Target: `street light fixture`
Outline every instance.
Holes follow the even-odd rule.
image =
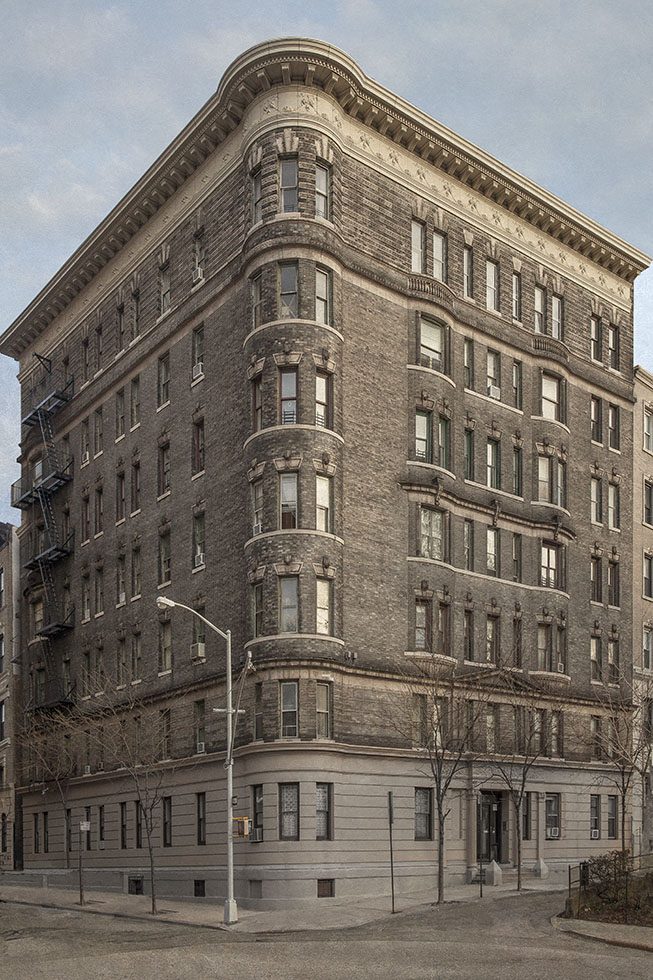
[[[235,924],[238,920],[237,905],[234,895],[233,828],[233,810],[234,806],[233,785],[233,737],[235,726],[232,702],[232,667],[231,630],[223,631],[193,608],[160,595],[156,599],[157,608],[162,610],[177,607],[185,610],[196,617],[226,641],[226,687],[227,745],[224,765],[227,777],[227,895],[224,906],[224,924],[228,925]],[[251,668],[251,655],[248,654],[246,669]]]

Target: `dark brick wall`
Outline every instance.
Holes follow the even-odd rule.
[[[315,135],[292,130],[298,139],[300,219],[277,216],[277,144],[281,130],[260,139],[264,222],[253,230],[247,162],[169,237],[173,310],[157,322],[158,255],[147,256],[138,271],[142,337],[116,358],[116,295],[108,297],[52,357],[56,367],[68,356],[78,395],[56,418],[57,436],[69,435],[75,462],[74,479],[54,499],[57,518],[68,505],[77,534],[75,557],[54,568],[58,594],[68,579],[78,612],[74,634],[53,644],[55,664],[68,654],[78,676],[80,652],[101,645],[111,668],[115,660],[114,636],[138,627],[143,635],[143,692],[163,694],[188,684],[202,684],[224,667],[224,645],[208,634],[206,664],[190,663],[191,619],[173,612],[174,667],[171,676],[157,677],[157,553],[160,526],[169,522],[172,536],[172,597],[190,605],[201,602],[211,620],[232,630],[237,661],[253,634],[248,571],[265,565],[263,635],[277,634],[278,596],[274,563],[300,564],[300,630],[315,634],[315,570],[325,559],[334,571],[334,635],[344,646],[326,638],[261,640],[252,647],[256,660],[286,660],[298,666],[315,658],[337,664],[357,656],[357,668],[401,671],[412,643],[414,594],[424,580],[436,595],[446,588],[452,609],[452,651],[461,660],[464,601],[474,602],[479,648],[487,608],[502,613],[502,654],[510,660],[512,617],[519,602],[523,625],[524,668],[535,667],[537,621],[545,608],[552,617],[566,616],[571,695],[590,696],[589,635],[596,619],[605,639],[613,621],[619,624],[622,666],[627,673],[630,659],[631,559],[624,537],[633,519],[628,461],[632,450],[631,413],[622,406],[620,456],[589,443],[589,393],[594,390],[623,403],[631,398],[632,327],[621,324],[622,376],[589,362],[589,317],[595,297],[570,281],[557,282],[518,251],[500,245],[501,316],[485,311],[485,260],[491,244],[474,229],[475,305],[462,300],[463,223],[445,213],[449,247],[448,286],[437,301],[410,283],[410,217],[425,210],[413,193],[333,148],[333,226],[309,220],[314,214]],[[567,594],[522,588],[509,581],[511,532],[523,533],[523,583],[537,586],[540,540],[554,534],[553,509],[531,504],[536,495],[536,445],[547,439],[568,454],[568,514],[560,514],[567,551]],[[277,458],[299,457],[299,527],[307,532],[315,528],[315,461],[326,457],[334,468],[335,536],[278,533]],[[512,438],[523,440],[524,499],[465,483],[462,466],[463,430],[468,416],[476,421],[476,480],[483,484],[485,439],[490,431],[502,434],[502,487],[510,490]],[[395,742],[381,701],[348,686],[336,689],[336,738],[362,742]],[[509,400],[512,359],[523,360],[523,414],[463,391],[462,346],[464,336],[474,337],[477,387],[484,391],[486,347],[501,350],[503,398]],[[449,474],[414,466],[414,411],[424,400],[451,413],[452,465]],[[451,566],[405,561],[417,551],[416,494],[436,501],[433,477],[438,476],[439,505],[451,512]],[[535,282],[546,285],[549,304],[554,287],[564,295],[566,348],[550,356],[534,349],[532,299]],[[502,533],[502,580],[462,573],[462,518],[477,515],[476,570],[484,568],[484,527],[492,518],[495,498],[501,503],[497,521]],[[405,367],[416,362],[419,313],[441,318],[450,327],[450,379]],[[607,480],[615,467],[621,479],[621,535],[589,524],[589,479],[595,461]],[[621,611],[589,606],[589,555],[597,540],[606,560],[616,546],[621,560]],[[299,354],[298,427],[278,427],[277,356]],[[115,528],[115,476],[118,466],[129,468],[136,452],[142,467],[142,511]],[[136,540],[141,546],[143,586],[141,599],[114,609],[116,557],[122,547],[128,553]],[[567,381],[567,428],[538,417],[540,370],[557,373]],[[315,361],[325,354],[333,366],[333,430],[313,428]],[[114,444],[115,389],[124,385],[128,407],[130,379],[138,373],[141,387],[141,426]],[[87,624],[79,624],[80,575],[100,562],[104,569],[105,614]],[[278,323],[277,262],[298,259],[300,318]],[[80,500],[100,480],[104,488],[104,535],[80,547]],[[104,412],[104,453],[80,469],[80,422],[102,404]],[[333,331],[315,323],[315,261],[333,270]],[[81,339],[102,324],[103,372],[81,389]],[[251,541],[250,467],[264,462],[264,534]],[[250,364],[263,359],[263,431],[252,439]],[[191,480],[191,430],[194,413],[205,418],[207,471]],[[206,513],[206,569],[192,573],[191,534],[193,507]],[[172,463],[170,496],[156,501],[157,443],[169,438]],[[191,385],[191,333],[200,322],[205,329],[205,380]],[[156,412],[157,358],[170,351],[171,404]],[[203,228],[205,285],[191,289],[191,245],[198,226]],[[510,283],[514,258],[521,260],[523,323],[515,324],[510,315]],[[249,278],[260,269],[263,286],[263,326],[252,333]],[[38,432],[31,430],[23,447],[26,460],[37,450]],[[427,268],[431,262],[432,207],[427,207]],[[122,283],[126,323],[129,328],[131,284]],[[266,725],[275,713],[274,696],[266,694]],[[28,648],[32,665],[43,657],[40,643]],[[34,573],[24,585],[38,584]]]

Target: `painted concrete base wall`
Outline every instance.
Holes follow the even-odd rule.
[[[317,898],[317,879],[333,880],[336,897],[389,895],[388,792],[392,790],[394,805],[393,831],[396,886],[399,895],[436,888],[437,848],[435,821],[432,840],[415,840],[415,788],[432,785],[424,764],[415,753],[338,745],[334,743],[276,743],[254,744],[237,754],[235,770],[236,815],[252,817],[252,786],[263,785],[262,841],[235,840],[236,892],[238,899],[282,903],[303,902]],[[605,765],[546,760],[532,769],[528,786],[531,796],[530,839],[523,841],[523,866],[526,873],[566,869],[567,865],[621,845],[619,839],[607,839],[607,796],[615,793]],[[163,847],[160,815],[155,828],[155,856],[161,895],[193,897],[195,880],[204,880],[207,898],[224,896],[225,828],[225,782],[221,756],[200,756],[172,773],[164,794],[172,797],[172,845]],[[79,821],[91,807],[90,850],[82,840],[89,887],[127,890],[127,876],[143,876],[147,891],[147,849],[135,847],[135,788],[126,775],[112,773],[82,777],[69,787],[67,802],[74,828],[70,866],[76,867]],[[446,831],[446,879],[453,884],[472,879],[477,869],[478,792],[494,791],[500,802],[501,863],[507,869],[514,865],[516,854],[515,814],[489,760],[459,774],[450,797]],[[37,791],[24,796],[24,846],[26,871],[65,869],[63,808],[54,793]],[[299,840],[279,840],[279,783],[299,783]],[[316,781],[333,785],[332,840],[316,841]],[[560,793],[561,802],[560,839],[548,840],[545,830],[545,794]],[[590,832],[590,794],[601,794],[601,838],[592,840]],[[206,845],[197,844],[197,793],[206,793]],[[127,847],[120,848],[120,802],[127,802]],[[34,852],[34,815],[40,815],[40,851]],[[99,841],[99,807],[104,806],[104,842]],[[48,813],[47,853],[43,836],[43,811]]]

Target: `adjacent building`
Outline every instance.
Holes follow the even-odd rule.
[[[653,735],[653,375],[641,366],[636,366],[635,371],[634,466],[634,518],[633,522],[634,542],[633,552],[634,568],[634,609],[633,632],[634,638],[633,689],[635,704],[635,747],[639,749],[636,797],[641,808],[639,816],[641,837],[634,842],[645,851],[653,851],[653,798],[651,794],[651,742]]]
[[[237,898],[288,902],[387,891],[387,793],[394,791],[395,866],[400,890],[424,887],[435,880],[435,801],[419,745],[432,734],[423,666],[479,718],[467,765],[453,784],[445,847],[450,880],[473,877],[479,858],[515,863],[516,822],[493,762],[538,744],[522,815],[525,866],[541,874],[613,845],[622,830],[609,759],[598,741],[607,687],[629,712],[632,648],[633,281],[650,261],[642,253],[370,79],[347,55],[322,42],[288,38],[255,46],[230,65],[213,97],[2,336],[0,350],[19,361],[22,396],[22,474],[13,501],[21,510],[21,661],[30,718],[138,699],[147,724],[163,726],[167,786],[157,833],[157,859],[169,890],[215,896],[224,889],[224,721],[212,709],[223,703],[224,649],[198,618],[154,606],[159,592],[191,607],[232,634],[238,663],[251,651],[257,672],[246,680],[236,756],[238,812],[251,818],[252,832],[236,846]],[[101,875],[135,872],[147,862],[130,780],[81,737],[66,778],[65,806],[33,759],[23,778],[25,867],[60,867],[75,844],[69,822],[90,819],[87,865]]]
[[[20,813],[16,806],[17,767],[19,744],[17,728],[20,724],[20,679],[17,667],[15,641],[17,625],[18,606],[19,562],[16,530],[10,523],[0,523],[0,870],[10,870],[21,863],[21,832]]]

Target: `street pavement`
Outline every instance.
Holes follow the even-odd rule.
[[[653,953],[610,946],[553,928],[549,919],[562,908],[562,893],[532,892],[402,912],[350,928],[271,933],[231,932],[150,919],[124,919],[72,910],[43,909],[4,902],[0,905],[0,980],[79,980],[113,978],[128,980],[203,978],[282,978],[286,980],[330,980],[451,978],[579,980],[610,978],[650,979],[653,974]]]

